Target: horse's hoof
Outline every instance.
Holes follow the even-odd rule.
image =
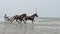
[[[19,22],[18,24],[20,24]]]
[[[17,23],[20,24],[20,23],[21,22]]]
[[[10,22],[10,24],[11,24],[11,23]]]
[[[25,22],[24,24],[26,24]]]
[[[12,23],[12,22],[11,21],[11,23]]]
[[[32,24],[34,24],[33,22]]]

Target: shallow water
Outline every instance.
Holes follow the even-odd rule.
[[[18,22],[15,22],[11,23],[8,21],[0,22],[0,34],[60,34],[60,20],[58,19],[35,19],[34,25],[33,23],[32,25],[31,21],[27,21],[27,23],[26,24],[22,23],[18,24]]]
[[[30,23],[24,24],[24,23],[18,24],[17,22],[15,22],[11,24],[11,23],[6,21],[5,22],[0,23],[0,34],[60,34],[60,25],[57,24],[58,21],[57,22],[52,22],[52,24],[49,25],[49,23],[51,23],[51,22],[46,22],[44,23],[43,21],[42,24],[36,24],[35,22],[33,25],[31,22]],[[56,24],[53,24],[53,23],[56,23]],[[46,25],[48,23],[48,25]],[[53,27],[52,25],[54,25]],[[41,23],[41,22],[40,23]],[[57,25],[56,25],[57,24]]]

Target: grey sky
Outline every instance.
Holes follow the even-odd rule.
[[[35,8],[37,8],[37,12],[39,16],[44,17],[60,17],[60,0],[0,0],[0,16],[3,16],[5,13],[11,16],[12,15],[20,14],[24,13],[28,13],[26,14],[31,15],[35,13],[35,11],[36,13]]]

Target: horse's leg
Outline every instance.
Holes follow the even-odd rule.
[[[23,20],[26,21],[24,23],[26,24],[27,23],[27,19]]]
[[[12,22],[11,20],[11,23],[15,20],[15,18]]]
[[[16,20],[18,22],[19,22],[17,18]]]
[[[16,20],[18,23],[19,24],[22,22],[21,20],[17,19]],[[20,20],[21,22],[19,22]],[[19,20],[19,21],[18,22],[18,20]]]
[[[25,20],[22,21],[26,24]]]
[[[21,22],[19,23],[22,23],[22,19]]]
[[[32,20],[33,25],[34,24],[33,21],[35,20]]]
[[[22,20],[20,20],[19,24],[22,23]]]
[[[13,19],[13,17],[11,23],[15,20],[17,19]]]
[[[20,21],[19,24],[23,22],[22,21],[21,19],[18,20]]]
[[[16,19],[12,18],[11,18],[11,23]]]

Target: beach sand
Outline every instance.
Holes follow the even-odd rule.
[[[30,23],[25,23],[27,24],[21,23],[19,24],[16,22],[11,23],[7,21],[3,21],[5,22],[0,22],[0,34],[60,34],[60,21],[56,21],[48,22],[34,22],[34,24]]]

